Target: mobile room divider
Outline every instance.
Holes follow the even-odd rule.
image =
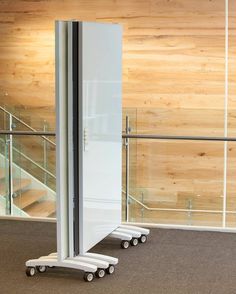
[[[120,25],[110,24],[103,24],[74,21],[56,21],[56,76],[57,156],[57,252],[26,262],[26,275],[33,276],[38,271],[43,272],[49,267],[67,267],[85,271],[84,277],[85,281],[92,281],[95,273],[97,277],[103,277],[105,273],[112,274],[118,262],[117,258],[87,252],[95,245],[107,236],[120,239],[122,248],[128,248],[130,244],[134,246],[139,242],[144,243],[150,230],[129,226],[121,225],[121,201],[122,193],[121,189],[122,159],[122,81],[122,31]]]

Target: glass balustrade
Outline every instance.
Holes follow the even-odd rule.
[[[223,180],[224,164],[224,142],[214,142],[167,140],[136,139],[136,145],[135,156],[132,156],[132,147],[130,151],[129,165],[136,168],[130,168],[129,179],[129,192],[130,196],[129,207],[129,221],[135,222],[199,226],[205,226],[218,227],[222,226],[223,216],[223,192],[224,184]]]
[[[0,199],[0,215],[7,215],[29,217],[56,217],[56,196],[55,189],[56,185],[55,166],[55,154],[56,150],[55,145],[55,140],[42,136],[34,135],[35,130],[20,118],[5,110],[0,107],[0,129],[10,131],[31,131],[32,135],[28,136],[18,135],[0,135],[0,178],[1,176]],[[44,126],[41,128],[46,131],[46,127]]]
[[[213,227],[224,227],[234,228],[236,224],[236,196],[235,192],[236,166],[236,142],[228,142],[227,179],[227,185],[224,186],[224,142],[204,141],[162,140],[137,138],[123,139],[122,168],[122,217],[124,221],[186,226]],[[56,164],[56,152],[55,137],[12,135],[0,135],[0,215],[7,215],[31,217],[56,217],[55,203],[56,199],[55,189],[56,185],[55,168]],[[123,133],[138,134],[185,135],[191,135],[191,123],[186,114],[182,113],[186,122],[179,122],[178,126],[169,121],[169,127],[166,132],[164,126],[167,121],[164,113],[154,109],[148,109],[123,108]],[[16,116],[11,116],[10,112],[4,112],[0,107],[0,130],[35,131],[30,126]],[[205,129],[204,133],[197,132],[193,135],[214,136],[223,136],[219,121],[217,125],[212,128]],[[47,123],[43,121],[44,125],[39,128],[47,132]],[[225,198],[224,187],[227,192]]]
[[[235,192],[236,166],[235,156],[236,148],[236,142],[227,142],[227,165],[224,164],[224,142],[210,141],[168,140],[136,138],[129,138],[128,173],[128,193],[126,190],[126,182],[127,146],[123,145],[123,204],[127,202],[126,212],[123,211],[123,220],[131,222],[150,223],[165,225],[232,228],[236,227],[236,196]],[[209,120],[202,110],[194,110],[194,112],[185,109],[167,110],[151,108],[125,110],[125,114],[129,116],[129,123],[136,127],[131,130],[131,134],[182,136],[224,137],[223,110],[211,111],[215,116],[215,120]],[[223,172],[226,166],[226,178]],[[126,198],[128,194],[128,202]]]
[[[9,158],[8,154],[9,150],[8,149],[8,145],[7,136],[3,135],[0,135],[0,215],[5,215],[9,214],[10,209],[9,196],[8,198],[9,192],[9,162],[8,158]]]
[[[56,192],[49,186],[53,185],[55,188],[55,175],[50,173],[40,165],[41,156],[40,151],[37,158],[37,147],[32,147],[39,138],[40,137],[34,135],[30,136],[8,135],[5,138],[5,142],[1,137],[0,146],[0,169],[1,183],[0,192],[2,205],[0,206],[5,209],[5,211],[1,210],[1,215],[7,215],[29,217],[56,217]],[[34,160],[30,157],[25,147],[26,142],[32,144],[30,148],[35,148]],[[47,174],[46,180],[45,178],[45,174]]]

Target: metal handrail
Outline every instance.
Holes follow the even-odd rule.
[[[26,155],[17,149],[18,148],[13,147],[14,151],[15,151],[25,158],[26,159],[35,165],[40,169],[55,179],[56,179],[56,176],[52,173],[44,168],[36,162]]]
[[[126,218],[128,219],[128,210],[129,199],[131,199],[138,204],[143,208],[149,211],[170,211],[192,213],[223,213],[223,210],[213,210],[205,209],[207,210],[187,208],[189,209],[175,208],[167,208],[149,207],[133,196],[129,194],[128,190],[129,174],[129,167],[127,163],[129,162],[129,139],[144,139],[167,140],[179,140],[202,141],[218,141],[225,142],[227,141],[236,142],[236,137],[218,137],[196,136],[186,136],[168,135],[146,134],[130,134],[129,122],[126,117],[126,133],[122,133],[122,137],[126,142],[126,171],[126,191],[122,190],[122,193],[126,193]],[[0,134],[7,135],[21,135],[32,136],[30,135],[40,136],[46,141],[55,146],[57,144],[45,137],[46,136],[55,136],[57,133],[53,132],[38,131],[33,128],[20,119],[13,115],[9,112],[0,106],[0,109],[14,118],[31,130],[32,131],[13,131],[12,129],[8,131],[6,130],[0,130]],[[12,147],[16,152],[21,154],[24,158],[28,160],[39,168],[44,172],[52,177],[56,179],[55,175],[43,167],[26,155],[14,147]],[[236,211],[229,210],[225,212],[231,214],[236,214]]]
[[[14,151],[18,153],[26,159],[35,165],[43,171],[55,179],[56,179],[56,176],[52,173],[44,168],[36,162],[26,155],[19,150],[15,147],[13,147],[11,148],[15,150]],[[0,138],[0,141],[5,142],[4,140]]]
[[[46,137],[47,136],[55,136],[55,132],[46,132],[45,129],[45,125],[44,127],[44,131],[38,131],[32,127],[16,116],[11,113],[1,106],[0,105],[0,110],[1,110],[9,116],[9,130],[0,130],[0,134],[5,135],[9,135],[9,162],[10,160],[9,169],[9,187],[13,185],[12,178],[12,150],[13,150],[19,154],[27,160],[33,164],[42,171],[44,172],[44,181],[46,184],[48,175],[55,179],[57,178],[54,174],[47,170],[46,161],[47,163],[46,157],[47,159],[46,150],[46,142],[56,147],[56,143],[55,143]],[[12,136],[15,135],[21,135],[28,136],[30,135],[39,136],[43,139],[44,151],[44,167],[43,167],[35,161],[17,149],[17,148],[13,147],[12,140]],[[31,131],[13,131],[12,126],[13,128],[12,121],[13,118],[23,125]],[[10,203],[12,203],[12,189],[10,189],[9,195]],[[10,207],[10,212],[12,215],[12,207]]]
[[[125,139],[126,153],[126,191],[121,191],[126,194],[126,218],[128,221],[128,203],[129,199],[131,199],[140,205],[145,209],[151,211],[166,211],[187,212],[210,213],[221,213],[224,211],[218,210],[203,210],[188,208],[190,209],[159,208],[155,207],[153,208],[148,206],[144,204],[133,196],[129,194],[128,190],[129,190],[128,184],[129,182],[129,165],[128,167],[129,159],[129,139],[144,139],[167,140],[179,140],[202,141],[218,141],[225,142],[227,141],[236,142],[236,137],[226,137],[188,136],[167,135],[149,134],[130,134],[129,121],[128,117],[126,117],[126,133],[122,133],[122,138]],[[32,131],[13,131],[12,129],[9,131],[4,130],[0,130],[0,134],[7,135],[25,135],[29,136],[32,135],[41,136],[45,140],[55,146],[56,144],[44,136],[56,136],[55,132],[36,131],[36,130],[0,106],[3,111],[13,117]],[[25,158],[31,162],[47,174],[56,179],[56,176],[41,166],[36,162],[23,153],[18,150],[17,148],[13,147],[14,150],[19,153]],[[235,214],[236,211],[227,211],[225,212]]]
[[[225,211],[213,210],[214,211],[208,210],[195,210],[191,208],[187,209],[181,209],[155,208],[151,208],[147,206],[137,199],[131,195],[129,193],[129,139],[143,139],[166,140],[179,140],[202,141],[207,141],[236,142],[236,137],[223,137],[191,136],[185,136],[169,135],[147,134],[131,134],[130,132],[131,130],[129,126],[129,118],[130,117],[126,116],[126,126],[125,131],[122,135],[122,138],[125,139],[126,157],[125,156],[126,164],[126,168],[125,172],[126,178],[126,186],[125,191],[121,191],[126,195],[126,221],[129,222],[129,210],[128,206],[129,204],[129,200],[131,199],[140,205],[147,210],[165,211],[169,211],[188,212],[188,213],[195,212],[225,213]],[[227,213],[231,213],[236,214],[236,211],[226,211]]]
[[[48,135],[46,132],[41,132],[41,135],[39,131],[38,133],[37,130],[33,128],[22,120],[16,116],[11,113],[1,106],[0,105],[0,109],[4,112],[11,116],[22,124],[26,127],[30,129],[32,131],[38,134],[39,135],[45,140],[49,143],[55,146],[56,146],[56,143],[55,143],[46,137],[45,136],[45,135],[49,136],[53,136],[49,133]]]
[[[128,193],[129,198],[136,202],[137,203],[145,209],[151,211],[168,211],[185,212],[190,212],[207,213],[223,213],[223,210],[205,210],[193,209],[191,208],[187,209],[169,208],[161,208],[153,207],[153,208],[146,205],[139,200],[133,196],[129,194]],[[232,211],[228,210],[230,211],[226,211],[227,213],[232,214],[236,214],[236,211]],[[122,190],[122,193],[125,194],[126,194],[126,191]]]
[[[147,139],[168,140],[180,140],[201,141],[223,141],[223,142],[227,141],[236,142],[236,137],[216,137],[196,136],[180,136],[162,135],[142,134],[122,134],[122,138],[125,139]],[[14,131],[0,130],[0,134],[7,135],[32,135],[44,137],[44,135],[49,136],[56,136],[56,132],[35,131],[31,132],[27,131]],[[52,142],[54,146],[56,146],[55,142],[50,141]],[[45,137],[48,141],[49,139]]]
[[[236,137],[216,137],[198,136],[185,136],[165,135],[147,134],[132,134],[128,133],[130,134],[122,134],[122,138],[127,139],[149,139],[168,140],[182,140],[201,141],[224,141],[222,142],[229,141],[236,141]]]
[[[162,139],[173,140],[184,140],[217,141],[236,141],[236,137],[215,137],[193,136],[167,136],[163,135],[141,134],[133,134],[127,133],[129,134],[122,134],[122,138],[127,139],[131,139],[135,138],[140,139],[159,139],[164,140]],[[1,129],[0,134],[7,135],[34,135],[44,137],[43,135],[51,136],[55,136],[57,134],[54,132],[46,132],[36,131],[36,130],[32,132],[24,131],[2,131]],[[18,150],[17,148],[13,147],[13,148],[16,152],[21,154],[24,158],[28,160],[50,176],[56,179],[56,176],[41,166],[36,162],[23,153]],[[155,210],[155,209],[154,208],[150,208],[146,206],[138,200],[133,197],[134,196],[129,195],[130,199],[131,198],[148,210]],[[172,209],[159,209],[157,208],[156,210],[170,210]],[[182,209],[178,210],[176,211],[187,211]],[[53,145],[57,145],[55,143],[51,141]],[[199,211],[195,211],[198,212],[202,212],[200,209]],[[28,127],[32,130],[34,128]],[[2,109],[1,105],[0,108]],[[215,209],[214,212],[216,212]],[[48,140],[46,137],[45,138]]]
[[[55,132],[36,131],[31,132],[29,131],[12,131],[4,130],[0,130],[0,134],[5,135],[21,135],[26,136],[24,135],[29,136],[38,136],[43,137],[42,134],[49,136],[54,136],[56,135]],[[55,142],[54,145],[55,146],[56,146]]]

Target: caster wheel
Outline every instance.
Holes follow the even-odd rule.
[[[131,245],[133,246],[137,246],[138,244],[138,239],[137,238],[133,238],[130,242]]]
[[[97,278],[103,278],[104,277],[106,272],[105,271],[104,269],[98,269],[95,274]]]
[[[126,240],[123,240],[121,243],[121,248],[125,249],[129,248],[130,244],[130,242]]]
[[[147,241],[147,236],[145,235],[141,235],[140,239],[139,237],[139,242],[142,243],[146,243]]]
[[[85,272],[84,276],[84,280],[87,282],[89,282],[93,281],[94,277],[94,274],[90,272]]]
[[[33,267],[27,267],[26,270],[26,275],[30,277],[34,276],[36,273],[36,269]]]
[[[106,270],[106,273],[109,274],[113,274],[115,272],[115,268],[114,265],[110,265]]]
[[[39,273],[43,273],[46,272],[47,268],[46,266],[37,266],[36,268]]]

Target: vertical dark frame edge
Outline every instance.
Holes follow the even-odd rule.
[[[78,179],[79,183],[79,200],[78,198],[79,204],[79,219],[78,217],[79,225],[79,231],[78,233],[79,239],[78,254],[85,253],[81,250],[83,250],[82,244],[83,244],[82,240],[83,234],[83,147],[83,137],[84,133],[83,118],[83,76],[82,72],[83,68],[83,54],[82,49],[83,39],[82,41],[83,36],[82,31],[83,33],[83,22],[78,22],[78,132],[79,140],[78,144],[79,146],[78,150],[79,158],[78,165],[79,175]]]
[[[78,58],[79,46],[78,38],[79,32],[78,28],[80,24],[76,21],[72,23],[72,66],[73,96],[73,148],[74,170],[74,177],[73,181],[74,187],[74,201],[73,226],[74,226],[73,230],[74,236],[74,254],[75,256],[79,254],[79,195],[79,191],[80,187],[79,178],[79,86],[78,82],[79,64],[79,56]]]

